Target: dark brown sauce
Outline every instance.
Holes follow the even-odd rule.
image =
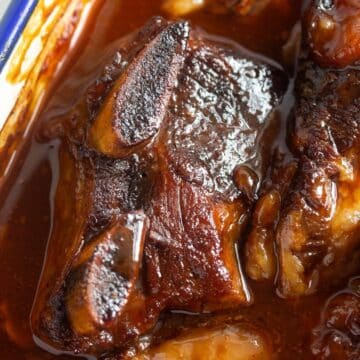
[[[42,350],[34,343],[29,323],[29,317],[43,261],[48,236],[51,226],[51,208],[53,200],[53,188],[56,184],[57,176],[57,142],[39,144],[36,131],[28,140],[28,150],[19,170],[12,173],[10,190],[0,195],[3,202],[0,211],[0,262],[1,266],[0,279],[0,358],[14,360],[53,359],[56,357]],[[96,17],[91,20],[92,28],[77,46],[75,54],[69,63],[46,108],[38,120],[37,125],[67,111],[76,101],[94,76],[96,65],[113,41],[141,27],[153,15],[163,15],[160,0],[145,1],[141,0],[114,0],[104,2]],[[284,300],[277,296],[272,286],[250,282],[250,286],[255,294],[255,302],[251,307],[240,310],[242,317],[261,323],[268,330],[275,340],[275,349],[282,359],[300,359],[311,358],[310,345],[311,329],[318,323],[323,305],[329,294],[322,293],[295,301]],[[290,32],[300,15],[301,1],[294,1],[294,5],[283,13],[272,7],[257,17],[241,18],[233,14],[223,15],[216,15],[205,10],[189,15],[188,19],[211,34],[229,38],[254,51],[278,61],[282,62],[282,47],[288,38]],[[289,92],[281,108],[282,114],[280,123],[276,128],[279,133],[285,130],[285,120],[291,109],[294,100]],[[62,355],[59,359],[70,359]]]

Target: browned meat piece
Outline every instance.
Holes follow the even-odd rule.
[[[316,359],[320,359],[343,360],[343,359],[356,360],[360,358],[360,285],[359,278],[355,278],[351,280],[347,289],[332,296],[327,302],[323,312],[321,322],[317,328],[313,332],[313,336],[312,351]]]
[[[57,191],[54,228],[49,242],[46,261],[32,315],[32,326],[36,336],[57,349],[96,355],[126,348],[154,327],[162,311],[171,310],[205,312],[248,304],[251,300],[238,258],[237,246],[256,196],[257,183],[263,174],[262,153],[257,150],[257,142],[287,86],[286,77],[280,68],[253,57],[232,45],[214,42],[185,22],[168,23],[156,18],[136,35],[121,45],[112,64],[107,66],[103,76],[92,85],[85,96],[63,122],[64,143],[60,155],[60,178]]]
[[[359,169],[358,156],[360,148],[360,135],[359,130],[360,118],[359,111],[360,105],[358,96],[360,75],[359,71],[351,69],[341,71],[323,70],[311,62],[304,62],[298,77],[297,93],[298,99],[295,114],[294,128],[291,135],[293,149],[300,162],[290,191],[285,201],[285,206],[277,232],[277,240],[280,254],[280,287],[283,294],[287,296],[298,295],[313,291],[330,275],[333,280],[338,279],[337,272],[341,269],[340,274],[345,275],[358,255],[354,250],[359,246],[358,230],[360,222],[358,215],[360,207],[360,200],[357,190],[359,182]]]
[[[159,346],[142,355],[135,357],[135,360],[152,360],[159,359],[160,356],[169,360],[176,360],[180,359],[193,360],[266,360],[273,358],[273,350],[266,336],[262,331],[245,324],[238,324],[228,325],[212,328],[196,329],[184,335],[163,343]]]
[[[55,208],[56,218],[52,232],[51,241],[47,250],[45,262],[46,271],[43,274],[38,291],[36,304],[40,306],[35,306],[32,313],[32,317],[36,319],[41,316],[39,312],[45,311],[42,307],[48,300],[52,294],[61,290],[63,280],[67,273],[73,258],[82,244],[83,238],[83,234],[86,228],[92,199],[89,195],[93,192],[94,184],[94,173],[87,158],[80,160],[79,154],[74,146],[69,145],[69,149],[64,147],[60,149],[59,158],[59,162],[61,170],[61,175],[57,184]],[[42,315],[45,327],[51,332],[54,327],[55,332],[57,325],[52,322],[50,315],[46,316]]]
[[[289,133],[290,147],[297,162],[297,168],[292,180],[287,176],[288,180],[277,188],[278,179],[274,181],[276,190],[280,190],[282,206],[279,217],[274,215],[274,220],[267,225],[266,237],[260,235],[254,240],[250,237],[247,247],[248,259],[248,274],[255,279],[271,278],[274,273],[269,271],[274,261],[268,239],[273,237],[272,232],[276,228],[275,234],[279,263],[277,280],[280,293],[286,297],[295,297],[313,292],[320,287],[329,286],[358,269],[360,248],[359,225],[360,198],[358,189],[360,178],[359,168],[360,138],[360,72],[357,68],[333,69],[323,69],[313,61],[307,51],[308,45],[305,40],[300,61],[296,85],[296,103],[294,120],[290,125]],[[272,212],[278,211],[278,201],[273,201]],[[259,227],[256,223],[254,232],[259,232]],[[316,1],[312,6],[318,6]]]
[[[359,235],[357,235],[360,222],[359,216],[360,200],[357,189],[359,183],[360,119],[359,85],[360,71],[349,68],[341,70],[322,69],[310,60],[302,60],[298,75],[296,91],[297,101],[293,128],[290,132],[291,146],[295,155],[299,160],[298,168],[290,191],[284,201],[285,205],[277,232],[277,238],[280,260],[280,270],[279,285],[282,293],[286,296],[295,296],[313,291],[321,285],[327,284],[331,278],[334,283],[339,279],[339,274],[346,275],[358,262]],[[334,54],[339,49],[333,49]]]
[[[188,32],[187,25],[174,24],[158,34],[138,55],[119,78],[113,88],[112,95],[107,98],[100,112],[89,130],[88,139],[91,146],[101,153],[110,156],[120,158],[135,152],[136,148],[145,145],[159,130],[162,121],[165,115],[170,96],[179,72],[184,60],[184,53],[187,43]],[[128,106],[130,101],[133,106]]]
[[[265,180],[260,191],[260,197],[256,204],[253,212],[250,231],[245,246],[245,265],[248,276],[254,280],[267,280],[274,279],[277,271],[277,257],[275,245],[276,227],[280,217],[282,199],[286,193],[290,185],[296,169],[296,165],[293,161],[287,162],[280,154],[275,154],[271,167],[270,181],[267,186]]]
[[[360,2],[357,0],[312,0],[313,4],[309,9],[306,20],[308,43],[317,61],[326,66],[342,67],[353,64],[359,61],[360,55]]]
[[[96,331],[98,327],[104,326],[108,327],[127,304],[138,280],[142,257],[145,235],[147,231],[147,223],[145,215],[140,213],[129,213],[115,219],[114,225],[110,225],[109,230],[103,232],[94,241],[84,248],[73,264],[73,276],[67,290],[66,306],[68,311],[69,319],[72,327],[77,334],[90,334]]]

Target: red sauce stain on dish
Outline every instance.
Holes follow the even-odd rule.
[[[156,164],[167,174],[164,181],[158,184],[157,196],[149,200],[151,226],[142,214],[134,213],[131,218],[121,218],[121,226],[118,223],[103,233],[87,232],[95,239],[72,265],[71,284],[63,300],[61,290],[54,301],[65,301],[72,332],[89,337],[92,344],[84,347],[80,340],[77,345],[54,340],[57,330],[45,327],[39,330],[35,320],[30,328],[31,313],[46,251],[50,254],[56,247],[46,249],[48,239],[55,226],[57,184],[65,179],[61,172],[66,156],[58,154],[66,148],[65,140],[45,140],[50,133],[70,132],[59,126],[57,119],[70,112],[86,94],[86,88],[101,76],[104,65],[113,56],[114,43],[143,27],[153,16],[160,15],[174,20],[177,14],[191,23],[191,31],[180,22],[181,31],[190,31],[187,69],[190,75],[176,89],[177,98],[173,100],[164,91],[158,95],[163,101],[154,105],[154,112],[161,113],[162,106],[172,107],[173,113],[184,110],[178,105],[199,106],[187,99],[190,80],[202,81],[201,72],[197,80],[191,65],[211,63],[217,71],[219,63],[210,61],[214,56],[225,64],[223,79],[235,82],[229,64],[239,66],[244,50],[240,50],[234,41],[252,51],[250,59],[269,67],[267,76],[274,75],[279,67],[274,62],[292,68],[289,59],[296,59],[283,51],[294,50],[296,41],[295,23],[300,19],[301,2],[291,2],[290,0],[259,1],[205,1],[193,13],[169,4],[169,1],[105,1],[99,12],[89,23],[88,34],[76,45],[78,48],[50,97],[48,104],[37,121],[38,125],[28,140],[28,152],[9,180],[10,187],[0,194],[0,358],[14,360],[72,359],[70,355],[55,355],[60,348],[80,356],[83,352],[106,359],[121,359],[106,342],[90,336],[106,323],[108,334],[130,343],[133,339],[111,332],[111,314],[98,312],[96,299],[85,302],[81,307],[76,299],[97,285],[90,275],[97,271],[97,263],[103,261],[99,255],[99,248],[108,257],[113,231],[123,232],[125,239],[130,228],[139,234],[138,242],[143,242],[141,232],[135,229],[150,227],[152,242],[143,250],[151,259],[162,258],[161,248],[156,241],[164,239],[164,210],[168,203],[167,194],[180,193],[183,201],[199,203],[214,216],[210,226],[199,205],[190,209],[183,226],[191,228],[193,218],[206,229],[215,229],[226,249],[216,258],[216,247],[209,251],[206,244],[201,245],[215,257],[216,263],[222,266],[218,274],[211,269],[219,287],[208,290],[199,279],[194,288],[197,292],[196,301],[184,285],[180,290],[168,285],[174,277],[173,251],[164,247],[169,257],[158,263],[154,259],[147,263],[150,292],[160,292],[162,301],[152,301],[145,297],[134,283],[140,281],[136,263],[120,271],[127,274],[125,304],[129,297],[132,314],[146,318],[145,324],[133,325],[135,321],[126,313],[128,323],[140,332],[144,331],[136,347],[146,349],[150,342],[153,346],[142,354],[136,354],[135,347],[129,347],[122,354],[136,359],[296,359],[326,358],[326,349],[334,349],[335,359],[357,354],[359,300],[355,281],[347,287],[343,280],[317,292],[311,288],[321,274],[316,243],[313,249],[296,248],[291,221],[296,221],[298,198],[287,198],[290,207],[279,213],[279,198],[286,196],[288,188],[303,195],[309,189],[309,200],[320,201],[327,194],[327,184],[319,184],[312,193],[307,185],[299,181],[289,186],[294,175],[294,155],[289,150],[285,139],[287,121],[294,105],[292,78],[287,91],[277,80],[273,92],[276,96],[266,101],[277,109],[268,123],[259,124],[248,114],[248,140],[253,134],[258,139],[248,143],[262,155],[255,161],[247,149],[247,162],[236,167],[231,182],[229,177],[215,182],[216,173],[224,171],[221,155],[203,139],[202,128],[196,129],[196,135],[181,132],[192,118],[187,114],[178,128],[169,121],[161,135],[163,141],[155,144]],[[335,1],[335,6],[342,8],[314,10],[312,24],[320,24],[323,29],[324,11],[331,11],[326,15],[325,24],[335,18],[336,24],[345,22],[345,31],[333,39],[333,32],[316,37],[311,33],[316,54],[327,63],[343,66],[352,63],[356,53],[356,42],[350,53],[341,48],[356,27],[353,19],[340,17],[339,12],[355,6],[350,1]],[[133,150],[150,143],[153,127],[127,138],[124,128],[115,133],[111,125],[98,137],[99,132],[90,130],[90,144],[81,144],[80,152],[90,149],[116,157],[128,156]],[[161,46],[162,35],[169,25],[161,25],[156,37],[144,45],[140,44],[141,56],[131,60],[127,71],[134,75],[128,77],[136,86],[136,74],[148,63],[145,60]],[[238,232],[250,233],[245,252],[251,261],[246,263],[247,275],[234,272],[234,260],[244,259],[241,252],[237,259],[233,255],[233,247]],[[345,186],[351,179],[344,179],[352,155],[344,145],[344,154],[336,156],[329,150],[328,159],[332,169],[343,164],[340,172],[325,173],[330,177],[343,176]],[[301,145],[318,139],[298,130],[294,146],[298,154],[304,151]],[[276,232],[274,224],[281,215],[285,219],[281,228],[295,244],[284,243]],[[122,78],[114,86],[120,107],[124,97],[128,96]],[[205,136],[221,133],[231,139],[227,128],[210,126],[205,129]],[[105,79],[92,88],[90,106],[98,103],[93,98],[104,90]],[[84,132],[70,129],[71,139],[66,139],[78,145]],[[329,44],[336,50],[342,50],[341,57],[333,58],[325,51]],[[345,74],[342,87],[333,86],[334,93],[348,94]],[[200,263],[190,269],[200,279],[204,276]],[[109,136],[120,148],[108,148],[102,141]],[[252,221],[245,221],[247,214],[244,209],[256,209]],[[297,178],[307,178],[307,159]],[[202,165],[202,153],[215,155],[209,158],[209,164]],[[320,248],[329,262],[337,255]],[[60,249],[53,258],[60,263],[65,254]],[[280,269],[275,254],[279,247],[284,260],[280,261]],[[199,44],[207,44],[207,54],[198,52]],[[342,211],[336,219],[339,219],[332,228],[341,228]],[[221,147],[231,160],[231,147]],[[189,156],[194,161],[195,171],[188,167]],[[109,117],[115,107],[102,108]],[[96,130],[96,121],[101,118],[101,113],[89,127]],[[317,166],[319,171],[327,171],[321,162]],[[183,291],[184,298],[179,299],[175,291]],[[198,158],[188,150],[199,149]],[[104,164],[98,154],[92,160]],[[48,263],[43,274],[45,277],[51,268]],[[201,183],[202,193],[193,189]],[[304,219],[312,219],[312,213],[303,215]],[[223,48],[224,44],[232,49],[229,54]],[[171,71],[178,71],[171,59]],[[210,76],[210,96],[214,85]],[[163,268],[172,270],[159,276]],[[170,163],[177,177],[167,168]],[[138,308],[150,309],[145,315]],[[239,117],[230,120],[241,124]],[[282,272],[279,281],[275,272]],[[204,300],[207,306],[201,315]],[[52,341],[43,341],[48,334]],[[218,148],[224,144],[213,141]],[[322,227],[314,229],[321,235]],[[224,310],[210,315],[209,311]],[[158,75],[166,85],[160,70]],[[45,312],[39,309],[40,319]],[[306,297],[290,296],[295,293]],[[275,164],[269,172],[268,165]],[[329,210],[325,200],[324,210]],[[342,338],[335,338],[340,331]],[[212,297],[217,290],[216,301]],[[239,306],[235,309],[231,306],[235,303]],[[84,265],[88,272],[81,271]]]

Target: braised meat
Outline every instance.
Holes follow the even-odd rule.
[[[298,102],[296,108],[292,139],[292,146],[299,159],[299,165],[291,188],[285,200],[285,205],[277,232],[277,239],[280,255],[280,286],[284,295],[300,294],[315,290],[323,280],[323,276],[329,276],[335,281],[338,277],[339,268],[342,274],[346,274],[346,268],[358,263],[358,254],[355,250],[359,245],[358,229],[359,225],[358,211],[359,201],[355,190],[359,180],[358,168],[359,141],[358,126],[360,121],[359,112],[359,72],[355,70],[343,70],[339,72],[331,70],[323,70],[311,62],[304,61],[298,80]]]
[[[321,64],[339,68],[354,64],[359,61],[360,55],[360,3],[356,0],[320,0],[311,5],[305,17],[305,25],[307,29],[308,45],[312,51],[317,61]]]
[[[299,69],[296,91],[297,101],[295,112],[295,119],[290,132],[292,149],[299,160],[298,167],[290,190],[284,201],[285,205],[277,232],[277,240],[280,258],[280,274],[279,285],[282,292],[286,297],[306,293],[331,282],[336,282],[341,277],[358,268],[359,256],[358,216],[359,200],[356,190],[359,182],[359,171],[358,156],[360,148],[359,118],[359,70],[352,68],[334,70],[322,68],[304,54]],[[322,8],[320,12],[328,12],[339,22],[342,14],[351,3],[338,1],[327,9]],[[324,6],[316,2],[310,9],[310,13]],[[356,49],[357,39],[347,44]],[[339,37],[339,32],[343,37],[343,25],[334,36]],[[310,23],[308,35],[314,30]],[[335,46],[334,53],[342,52]],[[305,43],[307,47],[309,37]]]
[[[360,287],[359,278],[353,278],[349,283],[347,288],[337,293],[327,300],[325,307],[323,311],[320,323],[313,332],[313,337],[312,350],[316,359],[331,359],[340,360],[344,359],[355,360],[359,358],[360,350]]]
[[[249,277],[259,280],[274,277],[276,260],[272,241],[275,239],[279,262],[277,281],[279,292],[286,297],[296,297],[314,292],[320,287],[325,288],[337,283],[341,278],[353,273],[359,269],[359,198],[357,190],[359,182],[359,153],[360,149],[359,118],[360,71],[355,68],[332,69],[322,67],[323,61],[318,62],[320,53],[309,47],[312,38],[313,24],[306,17],[303,46],[300,57],[295,89],[296,103],[293,120],[289,123],[288,142],[293,154],[295,164],[274,164],[272,183],[269,191],[264,192],[264,200],[272,208],[266,212],[271,214],[270,220],[255,220],[247,246],[247,265]],[[308,12],[310,16],[331,16],[338,21],[350,2],[331,2],[331,6],[325,7],[325,2],[314,1]],[[332,35],[337,39],[344,34],[344,28],[339,26],[339,31]],[[282,170],[282,179],[277,178],[278,168]],[[357,41],[346,44],[356,49]],[[338,52],[338,44],[332,51]],[[263,206],[261,202],[256,207]]]
[[[152,329],[163,310],[179,310],[203,313],[244,306],[252,301],[238,256],[238,243],[247,223],[260,181],[265,171],[267,158],[256,146],[287,87],[287,79],[283,71],[275,64],[254,58],[251,54],[231,43],[216,42],[183,21],[170,23],[158,18],[149,23],[138,33],[122,42],[111,63],[62,123],[62,134],[65,140],[60,152],[60,175],[55,203],[56,221],[49,241],[47,257],[32,315],[32,326],[37,338],[58,349],[99,355],[125,348]]]

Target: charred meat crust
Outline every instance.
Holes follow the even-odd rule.
[[[61,163],[61,174],[56,201],[58,212],[79,217],[82,225],[64,239],[62,229],[67,228],[68,217],[58,217],[49,244],[49,251],[32,315],[32,327],[37,337],[60,350],[99,355],[125,348],[152,329],[164,310],[207,312],[250,304],[251,298],[239,260],[237,246],[249,216],[257,185],[251,190],[247,184],[258,182],[262,175],[261,153],[256,152],[257,140],[287,88],[287,79],[280,67],[255,58],[236,46],[211,40],[185,22],[168,23],[160,19],[154,19],[120,48],[114,60],[63,122],[64,153],[68,154],[66,162]],[[85,212],[70,213],[77,200],[64,186],[65,176],[68,181],[84,185],[81,199]],[[69,249],[60,266],[52,267],[53,259],[65,247]],[[124,58],[124,63],[115,60],[127,49],[131,49],[129,42],[134,44],[134,50]],[[137,251],[138,260],[134,262],[129,250],[134,243],[139,244]],[[250,163],[255,156],[260,167],[252,169]],[[68,166],[75,170],[71,173],[65,172]]]

